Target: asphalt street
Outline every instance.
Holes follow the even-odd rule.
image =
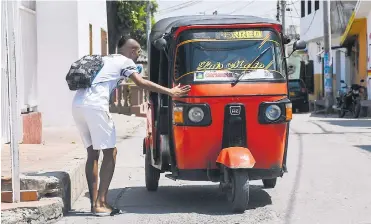
[[[125,213],[111,217],[95,217],[89,214],[90,206],[86,191],[75,204],[74,209],[69,215],[58,222],[58,224],[110,223],[115,224],[173,224],[180,223],[251,224],[275,224],[279,223],[286,224],[371,224],[371,119],[343,119],[316,117],[306,114],[295,114],[291,127],[288,156],[288,173],[278,180],[275,189],[262,189],[262,181],[252,181],[250,188],[250,199],[249,208],[244,214],[231,214],[226,206],[226,200],[224,196],[219,190],[217,184],[206,182],[175,181],[168,179],[162,174],[160,181],[160,186],[157,192],[147,192],[144,182],[144,158],[142,154],[142,143],[145,132],[144,126],[130,136],[119,136],[120,142],[118,146],[119,150],[116,169],[109,193],[109,202],[123,210]]]

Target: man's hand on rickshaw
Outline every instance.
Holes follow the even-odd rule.
[[[172,97],[178,97],[187,95],[191,88],[189,85],[184,86],[180,87],[180,83],[179,85],[175,87],[170,89],[157,84],[148,80],[143,79],[139,73],[135,72],[134,72],[130,77],[136,85],[147,90],[164,94],[166,94]]]
[[[180,86],[180,85],[179,83],[177,87],[172,88],[170,92],[171,92],[171,97],[179,97],[188,95],[188,94],[191,89],[190,85]]]

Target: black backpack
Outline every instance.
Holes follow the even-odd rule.
[[[76,61],[72,64],[68,73],[67,72],[66,80],[70,90],[73,91],[80,89],[83,89],[91,87],[92,82],[103,66],[104,65],[103,61],[102,56],[98,55],[85,55],[80,59]]]

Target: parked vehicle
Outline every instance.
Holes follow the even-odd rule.
[[[191,90],[187,97],[175,98],[155,93],[150,93],[149,108],[147,115],[147,134],[143,142],[143,152],[145,156],[145,176],[147,191],[154,191],[158,189],[160,174],[167,172],[165,176],[173,180],[210,181],[220,183],[220,188],[225,192],[232,211],[243,212],[247,207],[249,199],[249,180],[262,180],[266,188],[275,188],[277,177],[282,177],[287,170],[286,160],[289,132],[289,124],[292,117],[292,105],[288,95],[288,81],[287,70],[283,67],[285,63],[284,45],[288,42],[282,32],[282,25],[273,20],[249,16],[196,16],[192,15],[162,19],[153,26],[149,42],[149,79],[164,86],[191,85]],[[294,51],[306,49],[306,42],[298,40],[294,45]]]
[[[361,104],[360,102],[366,92],[366,88],[363,86],[359,84],[352,84],[349,90],[350,91],[347,91],[348,87],[345,83],[344,80],[341,80],[341,84],[345,84],[346,85],[341,89],[345,89],[345,91],[338,90],[338,96],[336,97],[337,103],[333,107],[333,109],[337,110],[340,118],[344,117],[347,112],[353,113],[352,114],[354,118],[358,118],[360,114],[361,110]],[[365,82],[364,81],[363,78],[360,82],[361,84]]]
[[[308,91],[303,80],[301,79],[289,79],[288,87],[289,89],[289,97],[292,103],[293,109],[295,112],[297,108],[300,112],[309,112],[309,96]]]

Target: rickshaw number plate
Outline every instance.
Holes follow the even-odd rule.
[[[241,106],[231,106],[230,109],[230,115],[232,115],[236,116],[240,115],[241,111]]]

